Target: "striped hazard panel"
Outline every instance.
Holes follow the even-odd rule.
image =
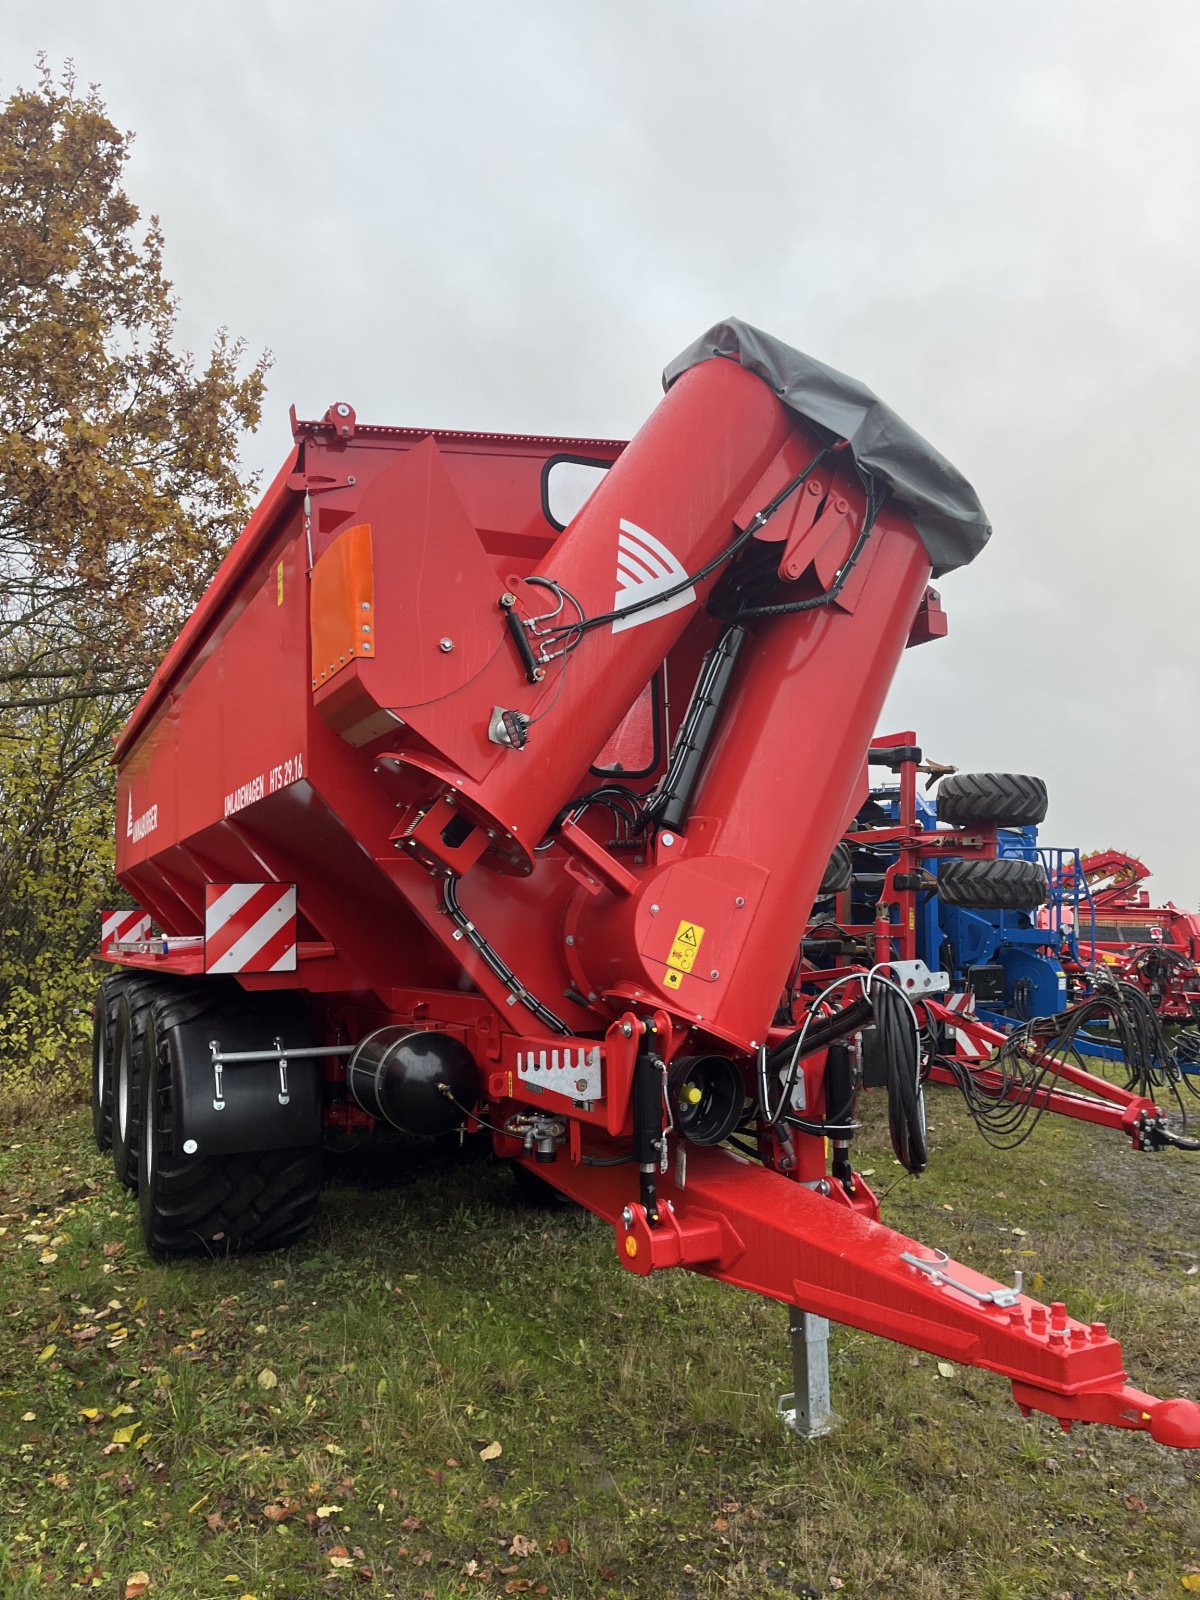
[[[211,884],[206,887],[205,930],[205,972],[229,974],[244,973],[295,972],[297,964],[296,885],[244,883],[240,884]]]
[[[958,1013],[968,1026],[960,1027],[948,1027],[948,1036],[954,1040],[956,1046],[955,1055],[970,1060],[981,1060],[991,1056],[993,1046],[972,1031],[970,1024],[975,1023],[976,998],[974,992],[969,989],[961,992],[948,994],[943,1002],[947,1010]]]
[[[101,951],[109,951],[115,942],[143,941],[149,938],[151,931],[151,916],[138,909],[102,911]]]

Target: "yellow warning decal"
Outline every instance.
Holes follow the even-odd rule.
[[[284,596],[284,563],[281,559],[277,566],[277,605],[282,607]]]
[[[691,972],[706,930],[700,925],[686,920],[680,922],[667,958],[667,967],[683,973]]]
[[[674,969],[667,968],[664,975],[664,986],[668,988],[677,989],[681,987],[682,979],[682,974]]]

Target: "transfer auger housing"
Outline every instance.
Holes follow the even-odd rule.
[[[345,402],[294,428],[292,452],[135,711],[118,745],[118,877],[137,909],[110,914],[101,955],[116,966],[96,1006],[95,1132],[138,1197],[147,1244],[157,1253],[274,1246],[299,1236],[316,1205],[321,1143],[333,1131],[389,1121],[416,1132],[463,1126],[490,1131],[495,1149],[612,1223],[618,1261],[634,1274],[685,1266],[798,1307],[1009,1377],[1022,1407],[1145,1430],[1169,1444],[1200,1445],[1200,1407],[1128,1389],[1115,1340],[888,1229],[848,1153],[865,1036],[873,1037],[903,1159],[923,1164],[919,1048],[901,988],[881,975],[849,978],[798,1012],[783,998],[790,967],[829,860],[866,796],[868,745],[902,650],[946,631],[932,576],[971,560],[990,532],[970,485],[868,390],[742,323],[719,324],[667,369],[665,397],[631,443],[364,426]]]

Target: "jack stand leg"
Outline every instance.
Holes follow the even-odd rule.
[[[776,1414],[785,1425],[802,1438],[813,1439],[830,1434],[838,1420],[831,1408],[828,1351],[829,1321],[825,1318],[789,1306],[789,1327],[792,1355],[794,1392],[780,1396],[776,1403]]]

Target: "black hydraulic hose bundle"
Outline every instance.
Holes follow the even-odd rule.
[[[645,812],[646,819],[669,829],[681,830],[686,822],[705,756],[731,683],[735,666],[748,634],[745,629],[736,625],[727,625],[705,658],[686,712],[672,746],[667,769]]]
[[[649,1223],[656,1227],[660,1221],[657,1198],[657,1174],[662,1160],[664,1089],[666,1064],[645,1042],[636,1057],[633,1082],[633,1158],[639,1169],[639,1197]]]
[[[511,994],[547,1027],[556,1033],[566,1035],[572,1031],[559,1017],[527,990],[513,971],[463,911],[457,899],[456,879],[448,874],[443,883],[443,906],[457,927],[488,967],[505,985]]]
[[[769,1128],[781,1120],[801,1132],[844,1142],[859,1126],[853,1119],[854,1095],[843,1096],[836,1086],[841,1082],[838,1072],[833,1073],[834,1095],[846,1103],[835,1106],[827,1100],[826,1117],[820,1121],[798,1116],[789,1110],[801,1059],[874,1023],[886,1072],[890,1137],[897,1157],[908,1171],[918,1175],[927,1165],[920,1035],[911,1008],[894,983],[872,974],[864,979],[864,994],[833,1015],[806,1021],[803,1027],[767,1054],[760,1080],[760,1118]],[[774,1074],[783,1076],[775,1106],[768,1105],[767,1085]]]
[[[1093,1071],[1083,1058],[1094,1041],[1084,1030],[1101,1022],[1109,1023],[1113,1042],[1122,1052],[1126,1065],[1124,1088],[1147,1098],[1168,1089],[1177,1104],[1186,1132],[1188,1115],[1179,1087],[1187,1081],[1164,1037],[1160,1021],[1145,996],[1133,986],[1097,973],[1097,994],[1059,1014],[1026,1022],[1010,1034],[991,1058],[984,1062],[970,1063],[953,1056],[939,1056],[939,1064],[952,1075],[984,1140],[995,1148],[1011,1149],[1026,1141],[1046,1109],[1046,1094],[1056,1074],[1056,1058]],[[1200,1150],[1200,1142],[1161,1128],[1155,1130],[1154,1143]],[[982,1080],[978,1068],[985,1067],[992,1081]]]
[[[925,1170],[928,1160],[921,1072],[920,1036],[909,1004],[893,984],[876,982],[872,987],[871,996],[882,1055],[886,1064],[889,1134],[896,1157],[907,1171],[915,1175]]]

